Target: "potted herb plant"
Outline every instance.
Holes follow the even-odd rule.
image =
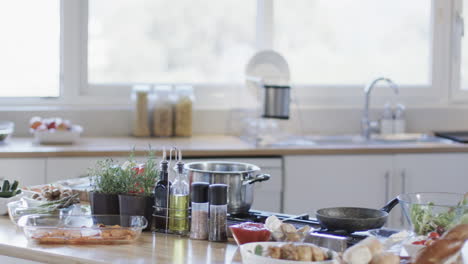
[[[126,172],[122,174],[125,191],[120,194],[119,195],[120,215],[138,215],[145,216],[148,221],[148,225],[147,230],[151,229],[151,222],[154,202],[153,191],[155,183],[158,177],[158,170],[156,161],[153,154],[150,153],[149,157],[145,163],[138,164],[133,159],[126,162],[121,168]]]
[[[103,161],[98,161],[97,166],[89,171],[92,180],[93,190],[90,192],[89,197],[91,208],[93,214],[105,214],[116,215],[120,214],[118,194],[125,192],[125,186],[122,181],[126,172],[117,164],[111,159],[107,159]]]

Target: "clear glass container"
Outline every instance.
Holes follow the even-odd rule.
[[[208,220],[209,208],[209,204],[208,202],[204,203],[198,203],[192,202],[191,205],[192,212],[191,219],[191,231],[190,238],[195,239],[204,240],[208,239]]]
[[[228,186],[225,184],[211,184],[209,187],[209,200],[210,204],[209,215],[209,240],[222,242],[223,241],[227,241],[227,190]]]
[[[175,105],[175,115],[174,128],[175,136],[184,137],[188,137],[192,136],[193,108],[194,97],[193,88],[190,86],[177,86],[175,90],[177,98]]]
[[[170,232],[175,234],[186,235],[189,231],[189,222],[188,213],[190,197],[189,196],[189,186],[187,176],[183,168],[184,165],[180,160],[177,164],[176,172],[177,174],[175,179],[171,187],[170,192],[170,198],[169,205],[170,209],[169,214],[169,228]]]
[[[150,86],[146,85],[135,85],[132,90],[131,98],[132,104],[132,116],[133,126],[132,135],[138,137],[148,137],[151,135],[150,130],[150,100],[150,90],[151,92]]]
[[[137,240],[148,223],[144,216],[108,215],[74,215],[64,216],[42,215],[27,215],[19,219],[18,224],[23,230],[28,240],[40,243],[55,244],[104,244],[129,243]]]
[[[153,104],[152,121],[152,132],[153,136],[160,137],[168,137],[173,136],[174,132],[174,108],[175,98],[174,94],[172,90],[172,86],[168,85],[158,85],[153,88],[154,99]]]
[[[227,241],[227,204],[225,205],[210,205],[209,229],[209,241],[216,241],[220,242]]]

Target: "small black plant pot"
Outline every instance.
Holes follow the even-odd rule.
[[[118,194],[107,194],[95,192],[91,192],[89,193],[89,197],[91,208],[92,214],[109,215],[119,215],[120,213]]]
[[[144,216],[148,221],[148,225],[145,231],[151,230],[152,222],[152,217],[154,201],[154,196],[146,196],[130,195],[122,194],[119,196],[120,214],[125,215]]]

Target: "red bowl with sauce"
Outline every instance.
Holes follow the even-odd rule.
[[[269,241],[271,235],[270,231],[266,228],[264,224],[260,223],[245,222],[240,224],[230,226],[230,229],[235,240],[238,245],[241,245],[246,243],[255,242],[262,242]]]

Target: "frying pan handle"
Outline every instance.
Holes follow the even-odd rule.
[[[379,210],[389,213],[399,202],[398,198],[395,198],[392,200]]]
[[[252,184],[256,182],[260,182],[269,180],[272,177],[268,174],[259,174],[261,175],[256,175],[254,178],[243,183],[244,184]]]

